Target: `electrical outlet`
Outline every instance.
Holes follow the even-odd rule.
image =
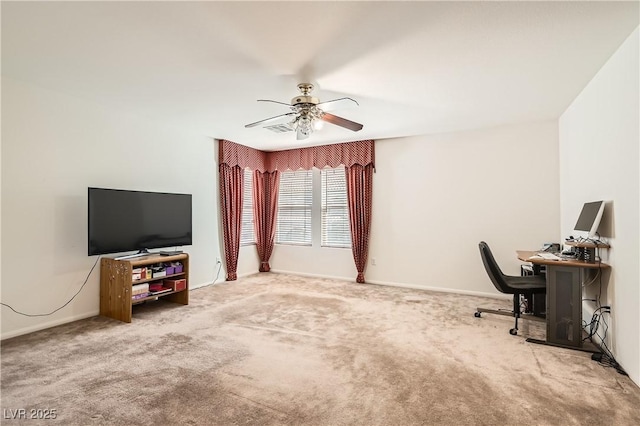
[[[372,258],[371,260],[371,264],[374,266],[376,266],[376,258]]]
[[[216,257],[216,264],[220,264],[221,263],[221,259],[220,257]]]

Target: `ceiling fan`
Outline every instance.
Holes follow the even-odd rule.
[[[290,120],[290,121],[283,126],[276,126],[282,131],[295,130],[297,133],[297,139],[300,140],[308,138],[314,129],[318,129],[319,125],[324,121],[354,131],[358,131],[362,129],[363,125],[347,119],[326,112],[326,110],[334,109],[347,106],[359,105],[354,99],[347,97],[340,98],[329,101],[320,102],[318,98],[311,96],[314,86],[309,83],[302,83],[297,86],[301,94],[293,98],[290,104],[272,100],[258,100],[258,102],[270,102],[288,106],[292,110],[290,112],[269,118],[245,125],[245,129],[261,125],[265,125]]]

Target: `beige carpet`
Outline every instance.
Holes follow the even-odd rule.
[[[508,301],[267,273],[192,291],[189,307],[157,302],[137,307],[132,324],[96,317],[2,342],[1,380],[3,424],[126,425],[305,425],[407,425],[411,424],[436,425],[640,425],[640,389],[625,376],[590,360],[590,354],[526,343],[525,336],[544,337],[542,323],[526,323],[517,337],[508,334],[512,319],[489,314],[478,320],[473,314],[476,305],[509,307]],[[58,418],[46,422],[9,420],[10,414],[20,409],[54,409]]]

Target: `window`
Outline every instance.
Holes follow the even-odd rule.
[[[346,177],[344,165],[334,169],[287,171],[281,173],[279,190],[276,235],[276,244],[286,244],[314,246],[318,244],[322,247],[351,248],[350,226],[347,200]]]
[[[312,170],[299,170],[281,172],[278,200],[277,226],[276,233],[276,243],[281,244],[312,245],[311,228],[312,196]]]
[[[347,248],[351,247],[350,225],[347,198],[345,168],[343,166],[333,169],[323,169],[320,174],[321,178],[321,246],[326,247],[336,247]]]
[[[241,223],[241,228],[240,245],[246,245],[255,244],[254,216],[253,213],[253,171],[249,169],[245,169],[244,172],[243,207]]]

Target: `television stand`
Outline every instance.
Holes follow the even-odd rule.
[[[185,253],[172,256],[162,256],[156,253],[147,253],[142,257],[123,259],[105,257],[101,259],[100,280],[100,315],[108,317],[125,322],[130,323],[132,319],[132,305],[148,301],[162,299],[179,304],[188,305],[189,293],[189,255]],[[140,298],[133,299],[133,285],[148,283],[150,285],[156,283],[162,283],[166,280],[184,280],[183,286],[170,291],[156,292]],[[153,276],[140,279],[133,279],[133,269],[137,268],[150,267],[155,264],[162,264],[170,262],[178,262],[182,264],[182,271],[171,273],[161,276]]]

